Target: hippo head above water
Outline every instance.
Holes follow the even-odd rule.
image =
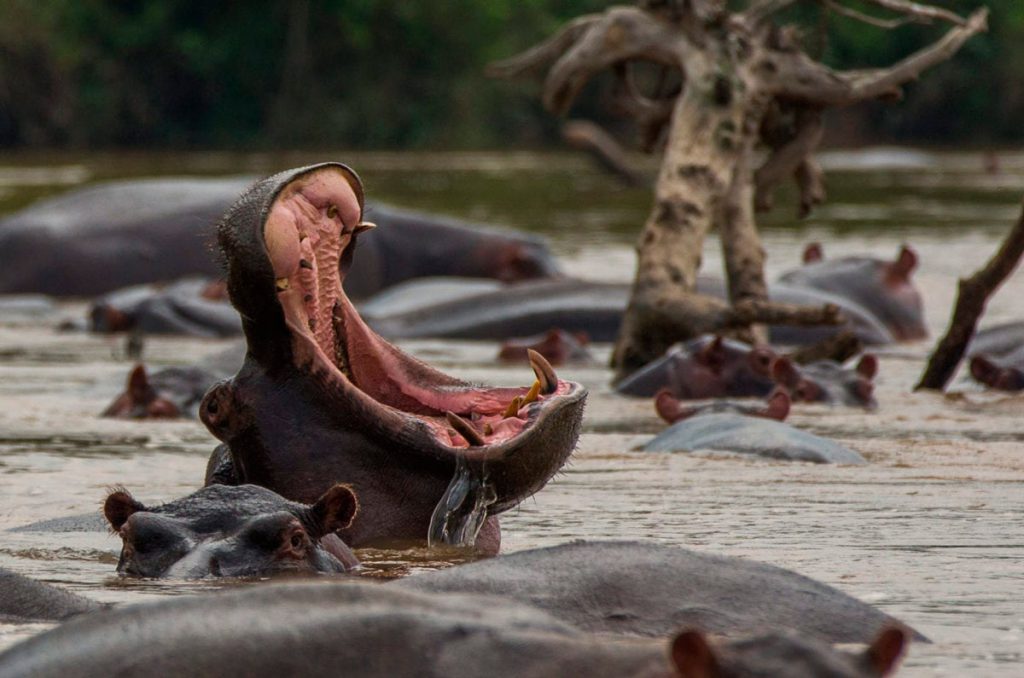
[[[262,576],[282,572],[342,572],[358,563],[355,557],[333,533],[350,525],[358,509],[357,501],[351,489],[343,485],[335,485],[311,506],[291,502],[265,488],[249,485],[234,487],[212,485],[184,498],[154,507],[146,507],[125,490],[119,489],[108,494],[103,510],[112,530],[121,537],[123,544],[117,568],[118,573],[131,576],[197,578],[212,576]]]
[[[360,519],[340,534],[352,545],[392,539],[425,539],[433,511],[452,480],[457,470],[475,477],[488,517],[509,509],[542,487],[570,456],[579,433],[586,392],[579,384],[560,380],[541,356],[530,354],[536,380],[532,388],[493,388],[473,385],[444,374],[405,354],[369,329],[350,302],[342,286],[361,232],[373,226],[362,221],[363,191],[357,175],[342,164],[326,163],[276,174],[253,185],[224,216],[219,227],[219,241],[226,264],[229,296],[242,318],[248,353],[237,376],[210,389],[200,408],[200,417],[212,433],[226,444],[225,462],[234,481],[260,484],[296,501],[312,501],[335,482],[351,483],[363,506]],[[496,523],[491,522],[487,547],[497,547]]]

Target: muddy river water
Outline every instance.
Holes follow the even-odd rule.
[[[985,393],[959,376],[948,395],[912,392],[933,340],[881,350],[876,412],[800,405],[790,423],[838,440],[865,455],[870,465],[845,467],[746,460],[725,456],[641,453],[632,449],[662,428],[649,401],[633,401],[612,394],[604,365],[559,370],[591,388],[583,435],[570,465],[536,496],[502,518],[505,552],[584,538],[649,540],[767,561],[830,583],[907,621],[936,642],[912,646],[900,676],[1022,676],[1024,666],[1024,396]],[[46,518],[97,510],[108,487],[126,485],[141,501],[155,503],[189,493],[199,484],[213,439],[197,421],[127,423],[95,417],[122,386],[128,368],[120,340],[54,331],[58,318],[82,315],[84,303],[69,303],[42,317],[0,317],[0,530]],[[634,241],[650,195],[642,189],[622,189],[575,156],[459,154],[123,155],[0,157],[0,213],[74,185],[120,175],[262,173],[316,159],[344,159],[363,173],[369,196],[544,233],[571,273],[595,279],[630,280]],[[770,277],[797,264],[804,241],[821,240],[829,256],[863,252],[891,258],[903,241],[914,245],[922,263],[917,273],[933,338],[944,331],[958,278],[981,266],[1012,223],[1024,192],[1024,155],[1001,154],[999,174],[985,174],[981,156],[876,149],[864,152],[825,154],[831,200],[807,221],[795,225],[784,195],[763,228]],[[34,534],[2,532],[0,564],[102,601],[129,602],[208,590],[236,583],[122,580],[114,572],[120,540],[108,534]],[[451,373],[474,380],[514,385],[533,380],[528,367],[497,366],[495,343],[415,340],[401,346]],[[459,559],[426,552],[364,551],[365,577],[409,576]],[[147,363],[180,365],[222,347],[223,341],[153,338],[146,343]],[[1018,272],[992,301],[983,325],[1024,317],[1024,273]],[[0,625],[0,648],[45,629],[46,625]],[[703,259],[713,269],[719,265],[713,238]]]

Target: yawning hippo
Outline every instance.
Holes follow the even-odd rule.
[[[226,263],[229,297],[242,318],[247,345],[246,360],[235,378],[212,387],[200,407],[200,417],[212,433],[226,444],[213,462],[219,478],[263,485],[294,501],[311,502],[337,481],[350,484],[359,497],[365,517],[340,534],[354,547],[383,539],[423,539],[429,534],[448,535],[465,532],[452,519],[476,522],[509,509],[544,486],[570,455],[579,433],[586,392],[582,386],[558,379],[550,365],[536,352],[530,358],[537,379],[532,388],[491,388],[469,384],[444,374],[403,353],[371,330],[357,313],[342,287],[360,233],[373,226],[363,221],[363,187],[354,172],[339,163],[326,163],[280,173],[254,184],[227,212],[219,225],[219,243]],[[496,549],[499,540],[494,519],[476,541],[478,548]]]

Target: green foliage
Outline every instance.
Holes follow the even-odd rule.
[[[0,28],[0,145],[314,147],[432,148],[533,145],[553,140],[559,122],[540,108],[537,82],[492,81],[482,73],[486,63],[515,53],[547,37],[569,19],[613,4],[605,0],[421,0],[412,3],[375,0],[255,0],[239,3],[194,0],[5,0]],[[958,57],[930,73],[909,91],[906,103],[867,112],[873,130],[895,137],[936,138],[949,141],[1019,139],[1024,96],[1024,1],[992,0],[991,33],[972,40]],[[838,68],[887,64],[933,39],[942,28],[912,26],[889,32],[832,15],[823,57]],[[809,0],[793,12],[811,34],[819,20],[819,5]],[[579,105],[579,114],[600,118],[599,95],[591,92]],[[950,0],[945,5],[965,15],[978,0]]]

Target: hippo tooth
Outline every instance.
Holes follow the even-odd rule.
[[[456,432],[466,439],[470,446],[482,446],[486,444],[484,439],[478,431],[467,421],[453,412],[447,410],[446,417],[448,422]]]
[[[300,260],[299,264],[301,268],[312,270],[313,268],[312,264],[308,261],[305,259],[300,259]]]
[[[522,406],[523,400],[521,396],[515,396],[510,403],[503,414],[504,419],[517,416],[519,410]]]
[[[536,380],[524,397],[521,404],[525,405],[536,401],[541,390],[541,380]]]
[[[334,219],[338,213],[338,209],[336,205],[330,204],[326,211],[326,216],[330,219]]]
[[[530,363],[540,384],[540,393],[546,395],[556,392],[558,380],[557,376],[553,368],[547,360],[538,352],[532,349],[527,350]]]
[[[371,230],[377,227],[376,223],[363,221],[354,226],[353,233],[357,234],[367,230]]]
[[[275,282],[275,286],[278,292],[288,291],[290,284],[289,280],[286,276],[282,278],[278,278]]]

